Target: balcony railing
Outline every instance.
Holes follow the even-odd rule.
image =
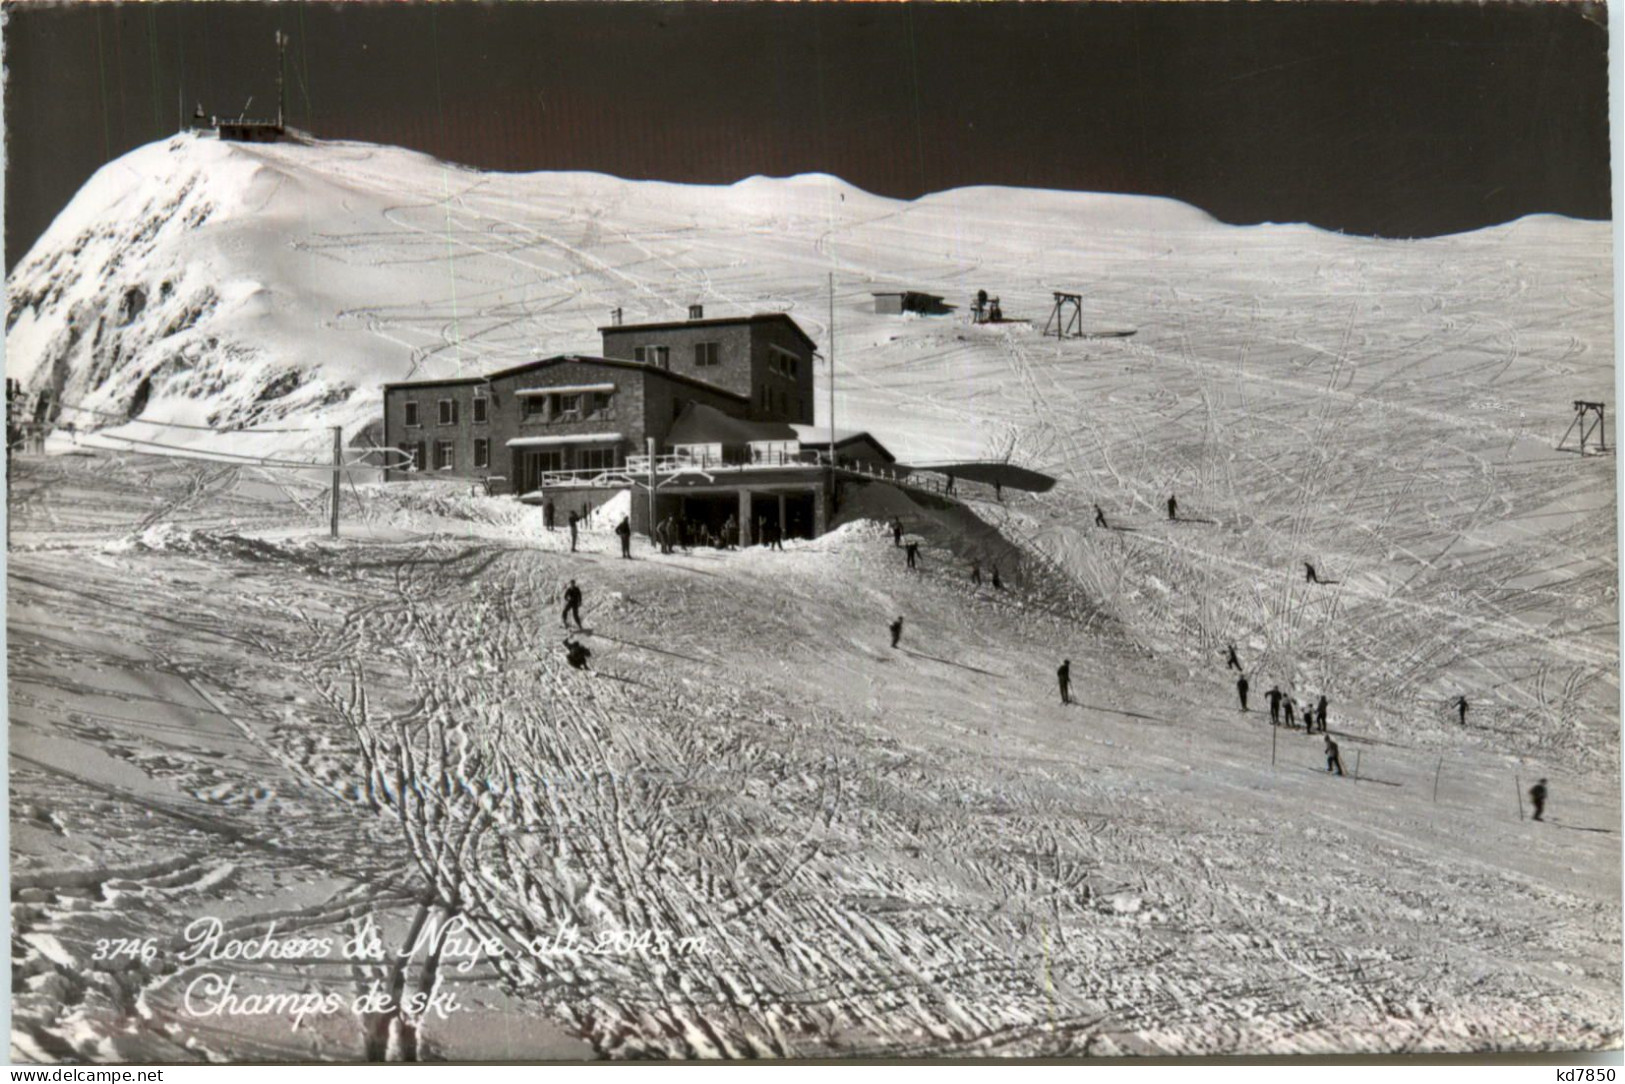
[[[747,461],[730,460],[704,454],[672,453],[655,456],[652,461],[656,484],[683,475],[737,475],[759,471],[826,468],[830,465],[829,453],[813,450],[763,453]],[[536,477],[536,489],[560,488],[613,487],[647,481],[652,469],[649,455],[629,455],[619,467],[545,471]],[[876,480],[953,500],[960,499],[945,473],[918,470],[900,473],[885,464],[839,457],[834,464],[836,469],[848,475]],[[973,488],[991,490],[990,486],[973,483]]]

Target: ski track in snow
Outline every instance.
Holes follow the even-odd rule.
[[[362,914],[381,914],[400,944],[435,918],[460,915],[515,951],[468,974],[424,951],[398,969],[317,961],[249,972],[264,983],[501,991],[607,1056],[774,1057],[828,1054],[1294,1053],[1599,1045],[1617,1040],[1617,836],[1530,826],[1487,792],[1511,784],[1493,747],[1452,754],[1439,805],[1430,802],[1432,728],[1386,744],[1339,720],[1346,760],[1360,747],[1368,782],[1325,779],[1314,742],[1288,730],[1272,772],[1260,727],[1109,630],[1072,652],[1079,710],[1053,706],[1048,645],[1083,634],[1024,590],[973,592],[946,551],[927,544],[921,573],[909,573],[878,529],[765,552],[611,559],[612,535],[588,531],[582,556],[498,521],[490,536],[456,537],[442,505],[395,490],[396,520],[420,524],[423,539],[335,545],[255,540],[288,506],[270,487],[194,495],[208,468],[122,459],[119,471],[76,457],[23,464],[50,474],[51,504],[142,520],[110,499],[139,471],[188,527],[131,548],[118,540],[19,546],[12,561],[13,811],[21,855],[47,832],[61,850],[16,863],[20,1049],[46,1056],[453,1056],[457,1023],[342,1018],[242,1033],[180,1016],[175,914],[229,912],[237,930],[340,935]],[[517,946],[560,925],[698,939],[704,952],[532,957]],[[556,616],[567,577],[587,584],[593,675],[564,667]],[[1592,826],[1618,819],[1617,780],[1570,770],[1564,813]],[[103,970],[82,960],[96,938],[134,933],[165,940],[157,962]],[[890,652],[878,613],[909,615],[902,652]],[[52,525],[33,502],[18,535]],[[141,1040],[119,1033],[132,1014],[146,1020]]]
[[[19,460],[12,474],[10,596],[15,1053],[36,1060],[670,1056],[1385,1052],[1618,1046],[1619,843],[1619,737],[1614,459],[1553,453],[1572,398],[1606,398],[1613,376],[1607,228],[1542,219],[1425,243],[1362,241],[1290,226],[1233,230],[1172,213],[1158,228],[1053,227],[1057,194],[955,193],[902,205],[819,179],[747,182],[719,193],[585,177],[488,177],[374,147],[232,149],[280,231],[267,247],[203,180],[136,200],[157,216],[135,244],[90,231],[87,253],[119,250],[100,294],[49,257],[24,259],[14,296],[115,300],[168,274],[181,286],[103,343],[71,392],[113,410],[172,347],[214,335],[263,359],[313,353],[227,301],[172,338],[146,334],[192,295],[184,237],[222,238],[195,266],[299,269],[266,287],[331,349],[330,384],[478,371],[593,344],[609,308],[660,319],[696,300],[721,311],[788,310],[822,343],[828,338],[825,272],[837,269],[839,425],[871,428],[907,460],[1007,454],[1060,480],[1042,496],[960,489],[1002,541],[909,506],[925,569],[908,575],[886,537],[862,529],[788,551],[613,561],[610,535],[592,531],[573,560],[513,502],[469,500],[460,486],[346,487],[347,543],[325,545],[322,479],[121,454]],[[396,965],[313,960],[240,974],[271,989],[465,989],[498,1022],[524,1013],[529,1034],[393,1016],[226,1023],[182,1015],[177,914],[221,913],[236,930],[344,934],[372,914],[394,944],[455,915],[509,946],[559,926],[698,939],[705,952],[505,957],[465,973],[430,951]],[[1238,712],[1222,652],[1235,642],[1260,700],[1273,682],[1301,701],[1325,692],[1346,763],[1363,756],[1361,781],[1325,779],[1318,741],[1267,726]],[[868,291],[903,284],[961,299],[985,285],[1019,321],[996,327],[869,313]],[[587,586],[593,676],[564,667],[554,623],[568,576]],[[1038,336],[1051,289],[1085,290],[1085,324],[1134,335],[1059,341]],[[1552,775],[1557,825],[1521,823],[1511,786]],[[97,937],[158,936],[154,963],[90,962]],[[1006,596],[963,582],[970,553],[1002,563]],[[1053,666],[1069,654],[1081,709],[1053,705]],[[44,316],[16,315],[18,347],[46,341]],[[887,648],[884,622],[905,614],[904,651]],[[1464,690],[1473,704],[1464,730],[1447,705]],[[1304,584],[1305,559],[1338,584]]]

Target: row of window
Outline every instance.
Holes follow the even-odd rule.
[[[440,440],[433,443],[433,470],[456,470],[455,441]],[[410,457],[410,464],[406,469],[412,471],[425,471],[425,455],[428,448],[426,442],[407,443],[404,448]],[[489,439],[480,438],[473,440],[473,469],[489,469],[490,443]]]
[[[571,469],[582,470],[609,470],[620,466],[620,451],[614,447],[599,448],[547,449],[526,452],[530,468],[539,472],[562,471]]]
[[[586,420],[609,414],[611,406],[611,393],[606,392],[529,395],[522,397],[522,416],[525,421],[562,422]]]
[[[459,401],[454,399],[442,399],[437,401],[438,413],[438,424],[442,426],[456,425],[459,421]],[[486,423],[488,419],[488,396],[477,396],[472,401],[473,423],[478,424]],[[421,423],[418,402],[409,400],[404,403],[404,423],[406,427],[420,427]]]
[[[799,374],[799,358],[786,352],[774,349],[770,361],[771,369],[791,378],[796,378]]]
[[[763,387],[759,392],[759,405],[761,409],[785,413],[790,413],[791,397],[785,391]],[[797,395],[794,399],[794,416],[799,416],[801,412],[801,398]]]
[[[668,370],[670,366],[670,348],[666,346],[634,346],[634,360]],[[699,368],[720,366],[721,355],[719,342],[700,342],[694,344],[694,367]]]

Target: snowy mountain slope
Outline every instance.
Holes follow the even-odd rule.
[[[623,307],[629,319],[669,317],[691,301],[708,302],[716,312],[788,309],[806,321],[830,261],[824,241],[847,230],[892,248],[905,235],[935,237],[1000,190],[968,189],[907,204],[872,196],[832,177],[755,178],[721,188],[624,181],[592,174],[485,175],[398,149],[347,143],[244,145],[186,134],[139,149],[104,167],[86,184],[10,276],[7,327],[8,372],[32,389],[50,387],[93,411],[220,426],[265,426],[271,422],[362,427],[378,412],[378,384],[415,376],[480,371],[565,349],[592,349],[611,308]],[[1022,235],[1051,228],[1057,218],[1105,230],[1211,226],[1205,215],[1165,200],[1063,193],[1023,192]],[[881,251],[866,275],[882,283],[918,273]],[[83,415],[81,429],[110,421]]]
[[[377,416],[381,381],[482,371],[563,350],[596,350],[597,328],[617,306],[632,320],[675,317],[697,301],[711,314],[787,310],[821,343],[829,343],[826,273],[836,270],[836,424],[871,428],[906,461],[1005,455],[1062,479],[1041,499],[983,509],[1037,561],[1054,563],[1152,649],[1204,667],[1233,640],[1270,680],[1376,704],[1396,729],[1465,693],[1512,740],[1561,744],[1611,759],[1617,718],[1614,460],[1553,453],[1575,398],[1610,399],[1614,354],[1609,226],[1541,215],[1466,235],[1410,243],[1345,237],[1301,226],[1227,227],[1171,200],[988,188],[965,189],[906,202],[873,197],[828,176],[749,180],[723,188],[623,181],[595,174],[484,174],[397,149],[350,143],[248,146],[182,135],[109,164],[78,196],[12,276],[7,372],[98,410],[204,424],[362,427]],[[972,327],[963,315],[901,318],[874,314],[868,291],[904,287],[935,292],[962,307],[979,287],[1001,297],[1009,324]],[[326,431],[229,437],[137,424],[118,431],[202,447],[323,454]],[[1055,289],[1083,294],[1084,339],[1040,335]],[[1340,583],[1321,591],[1301,582],[1306,560]],[[1162,509],[1170,493],[1179,496],[1184,521],[1168,525]],[[1097,502],[1122,531],[1091,530]],[[826,371],[819,372],[819,423],[827,419]]]
[[[1614,1047],[1620,1042],[1619,709],[1615,459],[1554,452],[1574,398],[1610,399],[1614,361],[1609,227],[1544,217],[1424,243],[1367,241],[1290,225],[1232,229],[1166,201],[983,189],[891,202],[819,176],[696,189],[584,175],[490,176],[363,144],[234,147],[183,137],[109,166],[13,275],[8,371],[99,409],[198,423],[357,427],[376,411],[379,380],[479,370],[598,342],[594,329],[618,305],[633,319],[779,308],[827,343],[826,272],[837,268],[837,425],[871,428],[906,460],[1004,454],[1060,479],[1042,496],[959,487],[986,527],[878,492],[851,501],[829,538],[766,551],[616,558],[600,521],[575,556],[524,507],[434,483],[344,490],[345,540],[328,544],[321,486],[278,471],[103,453],[17,460],[9,580],[17,1053],[32,1060],[557,1056],[583,1040],[598,1055],[1282,1053]],[[185,1014],[173,915],[212,908],[244,925],[343,937],[357,913],[374,913],[395,945],[426,917],[465,912],[505,939],[556,928],[698,937],[709,951],[681,961],[639,950],[454,968],[419,952],[401,981],[463,990],[475,1005],[449,1022],[260,1017],[222,1025]],[[982,287],[1031,324],[875,315],[868,290],[928,289],[961,306]],[[1319,739],[1267,727],[1260,701],[1276,682],[1302,703],[1324,693],[1349,777],[1327,778]],[[234,971],[247,991],[361,990],[376,973],[310,960]],[[208,434],[141,423],[124,430],[216,450],[309,451],[327,433]],[[586,584],[595,676],[564,666],[554,623],[565,579]],[[160,937],[151,964],[104,971],[85,965],[98,937]],[[1087,338],[1039,334],[1054,289],[1082,293]],[[898,513],[924,542],[924,570],[912,574],[873,521]],[[1552,824],[1525,822],[1519,792],[1550,775]],[[1002,563],[1008,592],[968,584],[970,557]],[[1229,642],[1252,679],[1252,712],[1238,712]],[[1053,672],[1070,657],[1077,706],[1058,705]],[[907,618],[902,650],[887,647],[886,621]]]
[[[928,542],[911,572],[880,525],[862,519],[784,550],[657,552],[640,538],[627,562],[608,529],[588,529],[574,554],[564,532],[539,529],[537,510],[435,482],[346,495],[344,541],[317,536],[283,497],[238,469],[136,456],[59,456],[16,465],[25,491],[10,568],[15,1049],[24,1060],[155,1061],[403,1058],[1251,1055],[1607,1048],[1620,1042],[1618,767],[1578,767],[1564,749],[1514,758],[1419,719],[1407,734],[1375,733],[1371,705],[1334,700],[1329,721],[1349,774],[1328,776],[1320,739],[1238,710],[1231,690],[1059,612],[1035,589],[972,587],[954,550]],[[456,993],[461,1010],[415,1021],[279,1012],[217,1021],[203,976],[231,975],[238,996],[361,992],[387,971],[337,958],[208,962],[181,958],[176,915],[222,914],[242,937],[348,937],[356,915],[374,916],[407,988]],[[571,670],[560,651],[559,594],[569,578],[585,586],[591,673]],[[458,915],[504,950],[481,960],[412,938],[418,924]],[[99,938],[157,938],[152,960],[114,969],[88,964]],[[1515,804],[1519,775],[1553,777],[1548,822],[1535,825]],[[1074,704],[1060,704],[1053,668],[1071,657]],[[886,622],[906,617],[901,645],[889,647]],[[143,512],[162,525],[119,538]]]

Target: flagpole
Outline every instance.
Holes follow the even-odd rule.
[[[833,286],[833,271],[828,274],[829,292],[829,344],[828,348],[829,368],[829,414],[830,458],[832,469],[835,463],[836,445],[835,414],[835,392],[834,388],[835,368],[835,308]]]

